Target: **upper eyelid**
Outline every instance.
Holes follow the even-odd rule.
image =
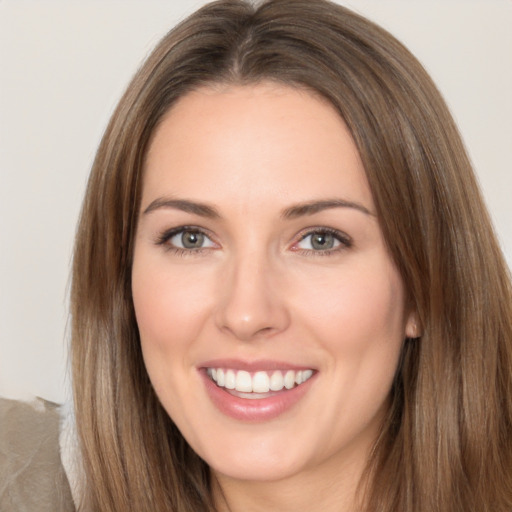
[[[202,234],[209,238],[213,242],[215,242],[215,238],[210,231],[204,228],[198,226],[190,225],[185,226],[179,226],[174,228],[170,228],[163,231],[157,235],[157,242],[162,244],[166,242],[174,236],[180,233],[189,231],[192,232],[197,232]]]
[[[343,245],[348,246],[353,244],[352,238],[344,232],[337,229],[324,226],[310,226],[301,230],[295,235],[292,244],[291,242],[292,247],[306,238],[316,233],[328,233],[334,235]],[[214,243],[219,244],[217,237],[208,229],[195,225],[186,225],[167,229],[161,232],[157,237],[157,244],[163,244],[169,241],[174,236],[182,232],[188,231],[201,233],[210,239]]]
[[[312,227],[303,229],[298,235],[298,239],[296,243],[305,239],[306,237],[316,233],[328,233],[338,237],[342,242],[347,243],[352,243],[352,239],[349,235],[344,232],[334,228],[324,227],[319,226],[317,227]]]
[[[297,253],[311,257],[319,257],[321,256],[326,257],[339,255],[350,249],[354,246],[352,238],[338,230],[330,228],[319,229],[313,229],[306,232],[295,242],[293,244],[290,249],[292,252]],[[297,246],[308,237],[316,233],[323,233],[321,232],[331,234],[337,239],[338,245],[334,247],[321,250],[310,248],[302,248]]]

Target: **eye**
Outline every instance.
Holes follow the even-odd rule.
[[[327,253],[336,251],[351,246],[351,241],[349,237],[338,231],[324,228],[325,229],[316,229],[305,234],[294,247],[293,249],[311,252],[322,252]]]
[[[199,231],[187,230],[182,231],[177,233],[173,236],[168,239],[169,243],[176,247],[186,249],[196,249],[214,246],[213,242],[203,233]]]
[[[180,227],[167,231],[160,236],[157,241],[157,245],[166,245],[169,249],[183,252],[196,251],[216,247],[216,245],[206,233],[197,228]]]

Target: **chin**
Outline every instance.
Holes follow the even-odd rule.
[[[215,474],[222,475],[231,479],[258,482],[266,482],[283,480],[300,472],[300,465],[291,463],[286,461],[278,461],[272,460],[267,463],[262,460],[255,463],[250,463],[246,461],[237,460],[231,461],[222,460],[221,464],[208,464]]]
[[[271,439],[260,436],[244,436],[247,440],[235,440],[243,442],[233,442],[235,436],[231,436],[227,440],[207,444],[203,453],[198,452],[214,472],[232,479],[251,481],[274,481],[281,480],[299,473],[307,467],[310,457],[298,449],[301,443],[296,441],[296,436],[289,436],[283,437],[273,434]],[[290,439],[292,437],[293,441],[291,445],[286,442],[286,438]]]

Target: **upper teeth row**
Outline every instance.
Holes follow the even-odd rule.
[[[284,388],[289,389],[306,381],[313,375],[313,370],[309,369],[296,371],[290,370],[284,372],[279,370],[273,371],[270,375],[265,371],[259,371],[252,374],[243,370],[239,370],[216,368],[208,368],[207,373],[213,381],[215,381],[219,387],[223,387],[229,389],[233,389],[240,392],[249,392],[264,393],[270,391],[280,391]]]

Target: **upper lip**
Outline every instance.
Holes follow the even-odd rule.
[[[281,370],[292,370],[296,371],[310,369],[315,369],[311,366],[300,364],[295,364],[283,361],[263,359],[248,361],[238,359],[228,358],[226,359],[216,359],[203,362],[197,367],[202,368],[226,368],[236,370],[244,370],[249,372]]]

